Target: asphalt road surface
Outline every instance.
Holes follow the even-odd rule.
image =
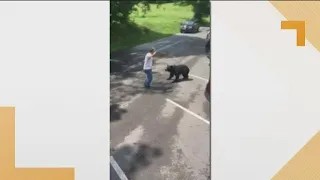
[[[125,179],[134,180],[210,180],[210,105],[204,96],[204,92],[210,73],[209,61],[206,57],[204,50],[206,33],[208,28],[201,28],[201,32],[194,34],[180,34],[157,41],[139,46],[129,51],[120,53],[111,57],[114,62],[123,63],[118,68],[114,66],[116,70],[112,70],[110,87],[111,91],[110,106],[111,154],[112,158],[110,171],[112,180],[121,180]],[[147,90],[143,88],[145,76],[142,70],[143,57],[150,47],[155,47],[158,53],[155,59],[153,72],[154,78],[151,89]],[[187,64],[190,69],[190,79],[176,83],[166,79],[170,75],[164,71],[167,64]]]

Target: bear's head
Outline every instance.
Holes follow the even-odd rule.
[[[174,66],[172,65],[167,65],[166,69],[165,70],[165,71],[170,72],[172,72],[174,68]]]

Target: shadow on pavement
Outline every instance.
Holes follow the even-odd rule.
[[[110,122],[118,121],[122,119],[121,116],[125,113],[127,113],[127,109],[119,107],[119,104],[128,102],[132,101],[132,98],[139,94],[164,94],[172,92],[175,85],[169,81],[164,79],[166,78],[158,72],[153,72],[154,78],[158,78],[152,83],[152,87],[149,89],[145,89],[143,85],[145,78],[144,73],[136,73],[128,72],[126,73],[122,73],[117,76],[112,80],[110,82],[110,95],[111,93],[110,100]]]
[[[110,122],[116,121],[121,119],[122,114],[126,113],[127,111],[128,110],[119,107],[119,104],[113,104],[111,105],[110,106]]]
[[[136,172],[137,172],[153,163],[154,159],[161,157],[163,153],[162,149],[158,147],[152,147],[149,145],[145,143],[136,143],[133,145],[125,145],[117,149],[113,150],[111,150],[111,154],[120,167],[126,175],[128,179],[133,180],[135,180],[135,176]],[[111,174],[110,177],[115,176],[113,175],[112,174],[113,170],[110,170]]]
[[[202,109],[203,107],[203,112],[205,112],[205,114],[206,114],[208,118],[207,118],[210,122],[211,120],[211,114],[210,111],[211,111],[210,107],[211,109],[210,104],[209,102],[205,102],[204,101],[203,105]]]
[[[190,78],[186,79],[183,79],[181,78],[176,81],[174,80],[173,79],[172,83],[178,83],[188,81],[192,81],[194,80]],[[169,81],[170,81],[170,80],[169,79]]]

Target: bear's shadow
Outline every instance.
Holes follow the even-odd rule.
[[[173,80],[172,83],[178,83],[186,81],[192,81],[194,80],[190,78],[186,79],[185,79],[181,78],[183,79]],[[170,80],[172,80],[171,78]]]

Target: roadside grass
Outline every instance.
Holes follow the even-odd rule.
[[[111,42],[110,47],[111,52],[113,51],[125,49],[133,47],[137,45],[153,41],[178,33],[180,30],[180,23],[184,21],[193,17],[192,6],[179,6],[172,3],[166,3],[168,4],[163,4],[159,7],[153,3],[151,6],[151,10],[145,14],[142,13],[142,9],[138,7],[138,11],[135,12],[130,15],[131,23],[124,25],[119,25],[116,29],[111,26],[111,33],[110,38]],[[201,24],[210,24],[209,18],[204,18],[201,22]]]
[[[200,22],[201,25],[206,27],[210,27],[210,16],[203,18]]]

